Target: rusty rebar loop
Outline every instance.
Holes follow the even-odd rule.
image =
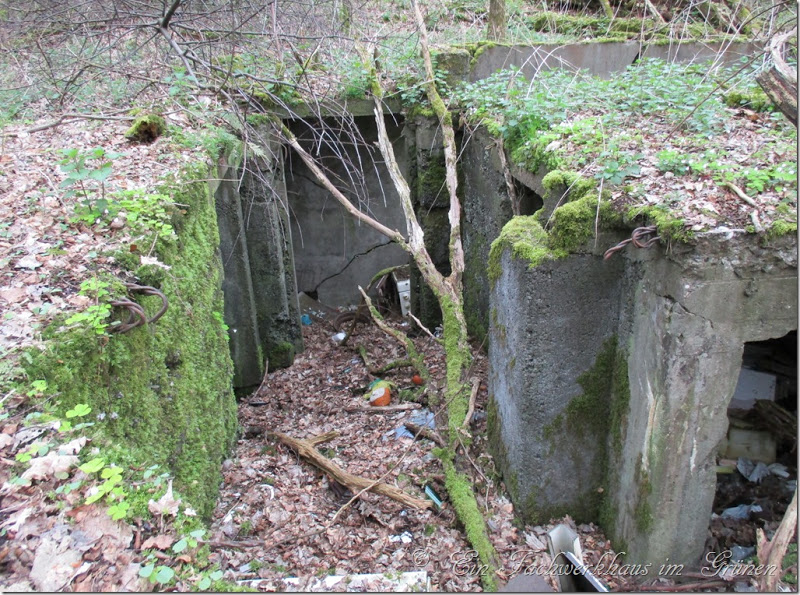
[[[166,296],[159,290],[149,286],[140,285],[133,283],[124,283],[129,292],[132,292],[161,297],[162,305],[158,312],[149,320],[143,307],[135,301],[128,299],[111,300],[110,304],[115,307],[121,307],[126,308],[129,312],[128,321],[124,322],[111,327],[109,331],[117,333],[125,333],[139,326],[143,326],[156,321],[165,313],[168,307],[168,301]]]
[[[641,227],[634,229],[630,238],[623,240],[616,245],[608,249],[604,254],[604,260],[608,259],[621,250],[631,242],[636,248],[649,248],[659,242],[661,238],[657,234],[657,228],[654,224],[650,226]]]

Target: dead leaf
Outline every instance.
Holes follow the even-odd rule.
[[[33,270],[42,266],[42,264],[38,262],[35,255],[30,254],[26,256],[19,259],[16,264],[14,268],[24,268]]]
[[[178,511],[181,500],[176,500],[173,496],[172,481],[170,479],[166,493],[157,501],[151,499],[148,504],[148,508],[151,513],[155,515],[166,515],[177,516]]]
[[[58,449],[58,453],[62,455],[75,455],[79,453],[82,448],[86,443],[88,439],[82,436],[62,445]]]
[[[78,457],[73,455],[61,455],[57,452],[51,452],[46,455],[31,460],[30,468],[22,474],[22,479],[37,480],[45,479],[57,473],[65,472],[78,463]]]
[[[164,534],[160,535],[154,536],[149,538],[142,543],[141,549],[148,549],[155,548],[161,550],[167,550],[175,541],[174,537]]]

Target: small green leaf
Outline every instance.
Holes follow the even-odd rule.
[[[191,532],[190,531],[190,536],[193,538],[198,539],[202,539],[205,534],[205,529],[198,529]]]
[[[211,585],[211,580],[210,578],[206,576],[199,582],[197,586],[198,590],[204,590],[208,589]]]
[[[221,570],[216,570],[210,574],[210,578],[214,581],[216,581],[222,579],[223,575],[223,571]]]
[[[101,474],[101,478],[106,479],[110,478],[116,475],[121,475],[123,470],[119,467],[112,466],[114,467],[107,467],[102,470]]]
[[[87,415],[92,411],[91,407],[86,404],[78,404],[72,409],[66,412],[66,418],[81,417]],[[70,318],[70,320],[76,317],[78,315],[75,315]],[[67,323],[71,324],[68,319]]]
[[[155,577],[156,582],[162,585],[168,583],[175,575],[175,571],[171,568],[167,566],[160,566]]]
[[[142,578],[149,578],[152,574],[154,570],[155,566],[154,564],[148,564],[148,565],[141,567],[138,574]]]
[[[184,551],[187,547],[188,543],[186,539],[184,538],[177,542],[172,546],[172,550],[176,553],[180,553]]]
[[[80,466],[79,469],[85,473],[89,474],[97,472],[105,466],[105,460],[102,458],[95,458]]]

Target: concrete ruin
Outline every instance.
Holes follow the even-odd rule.
[[[546,261],[531,269],[526,259],[514,257],[509,246],[502,251],[500,274],[491,293],[492,313],[489,347],[493,426],[505,479],[525,520],[539,522],[568,513],[579,521],[599,521],[630,563],[697,564],[704,547],[715,489],[716,450],[728,429],[727,408],[735,389],[745,342],[777,338],[797,329],[797,258],[795,238],[786,237],[764,247],[756,237],[740,234],[709,233],[700,236],[695,243],[641,250],[630,249],[606,261],[601,252],[623,238],[609,233],[563,259]]]
[[[490,366],[490,436],[507,486],[523,520],[534,522],[568,513],[577,520],[600,522],[629,563],[695,563],[703,550],[715,487],[715,453],[728,428],[727,408],[736,384],[744,343],[779,337],[797,328],[797,258],[795,237],[785,237],[767,243],[754,236],[732,232],[700,234],[693,243],[625,251],[605,261],[601,253],[631,233],[609,230],[560,259],[532,264],[507,244],[498,247],[498,276],[492,281],[487,274],[491,246],[514,214],[495,141],[480,129],[463,139],[460,182],[463,204],[465,311],[472,335],[488,339]],[[299,159],[273,144],[257,168],[259,175],[244,172],[240,160],[222,164],[217,200],[225,277],[225,320],[229,326],[238,388],[260,384],[265,358],[271,366],[292,363],[280,354],[303,349],[296,292],[303,291],[331,306],[357,304],[359,291],[379,269],[408,262],[408,255],[368,227],[357,224],[313,178]],[[447,275],[447,206],[441,139],[436,121],[423,115],[397,116],[386,118],[399,163],[409,181],[430,254],[441,271]],[[634,43],[554,48],[486,47],[478,56],[463,52],[444,58],[454,79],[476,80],[514,63],[532,72],[568,63],[603,76],[629,65],[640,56],[658,54],[674,59],[700,59],[715,49],[693,44],[642,47]],[[323,120],[330,131],[352,126],[361,136],[360,144],[316,145],[312,123],[290,122],[296,134],[343,182],[350,179],[345,163],[357,163],[364,176],[353,181],[350,195],[355,203],[391,227],[406,230],[396,193],[374,148],[375,128],[367,101],[350,109],[350,121]],[[529,172],[510,166],[520,215],[551,214],[557,203],[541,184],[545,171]],[[438,323],[438,306],[412,269],[412,308],[428,327]],[[753,49],[741,46],[724,59],[733,60]]]

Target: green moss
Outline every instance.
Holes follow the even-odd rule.
[[[417,186],[417,198],[420,203],[424,205],[428,205],[444,201],[445,207],[449,201],[446,188],[446,167],[443,153],[440,155],[434,155],[432,153],[418,173],[416,182]]]
[[[652,19],[627,18],[617,17],[612,20],[604,16],[574,15],[559,12],[543,11],[535,14],[528,18],[527,22],[533,30],[572,37],[590,38],[599,38],[604,40],[624,41],[640,35],[650,33],[655,29],[655,24]]]
[[[166,123],[163,117],[151,113],[150,115],[140,116],[135,119],[132,125],[125,133],[125,137],[131,141],[143,143],[151,143],[165,132],[166,128]]]
[[[759,87],[753,87],[749,89],[735,89],[727,92],[724,96],[724,101],[727,106],[733,108],[744,107],[757,112],[773,111],[774,105],[764,91]]]
[[[445,475],[445,483],[451,502],[462,525],[467,538],[477,554],[481,564],[481,578],[484,591],[497,591],[497,586],[493,572],[498,568],[497,556],[487,534],[484,519],[473,493],[471,483],[467,476],[457,471],[451,453],[448,451],[441,453],[441,459]]]
[[[658,234],[663,242],[669,241],[686,242],[690,241],[693,237],[693,233],[686,226],[684,220],[677,217],[666,207],[662,205],[639,207],[631,207],[623,218],[630,222],[643,219],[648,221],[652,224],[656,225]]]
[[[515,216],[503,228],[499,236],[492,242],[488,263],[488,276],[493,285],[501,274],[501,262],[502,254],[509,249],[513,258],[526,260],[529,264],[529,268],[534,268],[545,260],[561,257],[566,254],[551,251],[548,244],[548,235],[535,216]]]
[[[283,341],[272,348],[269,352],[268,357],[269,371],[273,371],[279,369],[286,368],[292,365],[296,354],[294,345],[288,341]]]
[[[545,190],[547,198],[559,198],[565,193],[567,201],[575,200],[584,196],[589,193],[594,191],[596,185],[594,181],[581,175],[577,172],[562,170],[552,170],[543,177],[542,184]]]
[[[96,424],[95,445],[108,450],[115,444],[124,444],[132,459],[147,467],[157,463],[174,474],[176,489],[206,518],[212,512],[221,476],[219,467],[234,439],[236,427],[236,406],[231,387],[232,367],[225,333],[212,314],[222,311],[221,266],[218,250],[219,239],[213,200],[209,193],[205,166],[186,171],[178,181],[158,191],[171,195],[174,201],[188,206],[172,220],[179,239],[171,243],[159,240],[155,246],[159,260],[171,267],[160,286],[170,303],[167,312],[156,322],[121,335],[97,336],[91,329],[75,328],[63,330],[55,323],[45,331],[45,348],[33,351],[26,371],[31,377],[47,379],[49,389],[58,397],[58,408],[62,413],[80,403],[90,404],[94,414],[105,414]],[[151,317],[161,305],[159,297],[134,295]]]
[[[647,470],[643,466],[642,456],[640,455],[635,468],[634,479],[637,486],[637,499],[634,511],[634,516],[636,523],[638,529],[646,534],[651,529],[653,521],[653,516],[649,501],[649,497],[652,492],[652,487]]]

